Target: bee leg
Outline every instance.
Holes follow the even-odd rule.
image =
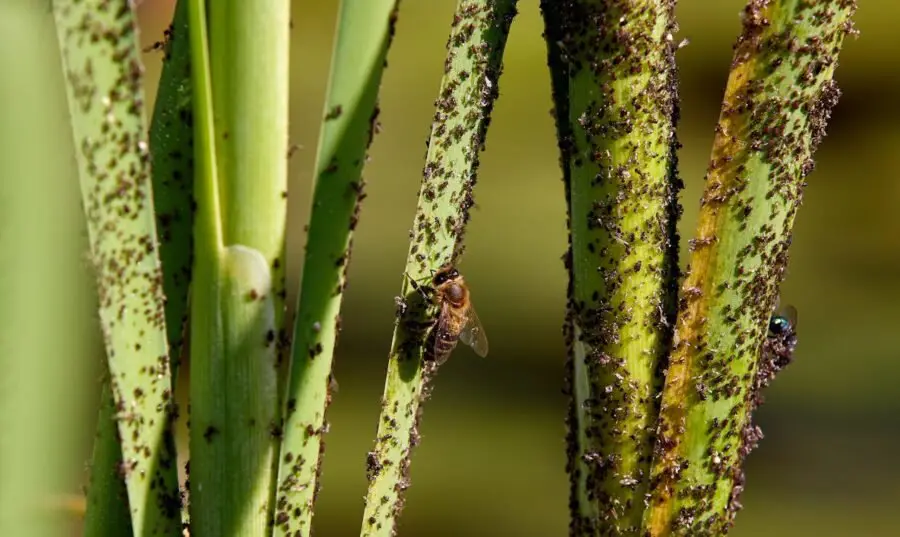
[[[423,289],[422,287],[418,285],[414,279],[407,273],[409,272],[404,272],[404,274],[407,278],[414,289],[416,291],[422,296],[425,301],[429,301],[430,299],[427,293]]]

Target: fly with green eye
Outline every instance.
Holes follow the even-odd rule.
[[[779,307],[779,300],[775,307],[775,312],[770,316],[766,338],[761,347],[758,365],[752,391],[749,395],[748,404],[751,417],[744,425],[741,436],[742,442],[739,453],[742,460],[755,448],[763,437],[762,429],[753,422],[752,415],[764,401],[763,390],[770,384],[777,374],[793,360],[793,355],[797,342],[797,310],[793,306]],[[739,464],[734,470],[734,485],[729,502],[729,510],[732,514],[741,508],[740,498],[744,489],[745,473]]]
[[[792,361],[797,342],[797,309],[791,305],[780,308],[776,305],[776,312],[770,317],[767,335],[761,349],[755,388],[758,393],[772,382],[776,375]]]

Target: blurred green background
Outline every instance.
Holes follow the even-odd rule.
[[[886,0],[864,0],[856,18],[862,37],[846,41],[837,75],[843,94],[821,147],[796,227],[788,276],[781,299],[798,307],[800,341],[795,362],[774,384],[758,417],[767,436],[747,464],[748,486],[734,536],[900,535],[900,464],[895,454],[900,450],[900,351],[897,328],[900,323],[900,224],[896,217],[900,199],[900,104],[900,52],[894,32],[900,20],[900,5]],[[421,446],[413,454],[412,481],[399,535],[542,536],[566,534],[568,487],[565,473],[562,323],[566,277],[560,258],[566,245],[564,209],[538,0],[522,0],[507,48],[500,95],[487,141],[462,268],[491,344],[491,355],[484,361],[462,347],[442,370],[424,415]],[[315,525],[317,535],[357,536],[365,488],[365,454],[372,447],[394,317],[394,297],[399,290],[433,109],[443,65],[444,46],[456,0],[403,0],[381,95],[383,133],[375,138],[366,174],[368,195],[355,242],[336,365],[340,389],[329,412],[331,423]],[[680,35],[691,44],[678,52],[681,89],[680,157],[685,215],[681,223],[683,242],[692,237],[703,177],[744,0],[679,0]],[[292,294],[299,282],[316,144],[338,0],[307,0],[293,3],[291,138],[302,147],[291,160],[288,275]],[[158,41],[171,16],[173,0],[144,0],[139,8],[145,45]],[[95,417],[92,398],[84,411],[84,442],[72,455],[88,460]],[[152,104],[162,53],[146,53],[148,101]],[[91,357],[89,371],[99,371],[100,351]],[[71,159],[68,147],[57,153]]]

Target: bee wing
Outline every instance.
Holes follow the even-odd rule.
[[[440,312],[438,316],[437,324],[434,330],[437,335],[445,337],[452,335],[454,332],[452,324],[452,314],[450,311],[450,306],[445,303],[440,306]]]
[[[455,331],[453,325],[453,317],[448,304],[444,303],[441,308],[436,325],[434,329],[433,347],[432,352],[439,366],[448,359],[448,356],[442,354],[440,350],[441,340],[448,340],[454,338]]]
[[[475,353],[482,357],[486,356],[488,352],[488,341],[486,337],[484,329],[474,309],[470,304],[467,313],[467,320],[465,325],[459,336],[459,340],[473,349]]]

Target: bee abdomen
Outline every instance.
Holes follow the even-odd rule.
[[[443,364],[447,359],[456,346],[458,341],[458,337],[444,333],[435,333],[431,339],[428,349],[431,352],[426,352],[426,358],[433,360],[439,365]]]

